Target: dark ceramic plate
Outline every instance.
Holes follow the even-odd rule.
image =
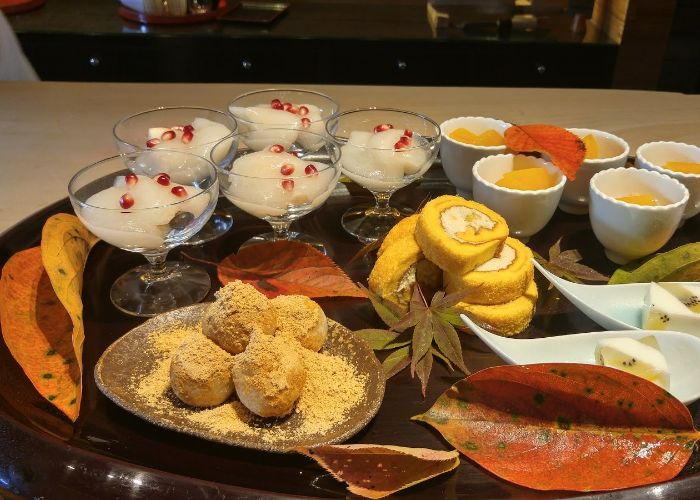
[[[295,448],[337,443],[347,440],[365,426],[377,414],[384,394],[385,383],[381,365],[368,345],[354,336],[350,330],[333,321],[329,321],[328,338],[322,349],[324,353],[341,357],[350,364],[364,384],[364,393],[358,403],[345,412],[344,419],[334,422],[330,429],[321,433],[308,430],[303,426],[304,412],[295,412],[288,418],[278,421],[266,419],[251,422],[245,431],[228,430],[224,433],[215,432],[207,423],[190,419],[202,410],[182,404],[170,390],[158,399],[140,397],[137,390],[138,384],[155,379],[161,360],[170,357],[172,350],[153,348],[153,337],[176,322],[180,322],[186,330],[196,328],[207,305],[200,304],[162,314],[129,331],[108,347],[95,366],[94,374],[98,388],[116,404],[147,421],[162,427],[224,444],[275,452],[284,452]],[[275,429],[270,438],[262,439],[261,426]],[[336,405],[341,402],[326,401],[318,404]],[[328,384],[337,384],[342,381],[328,380]]]

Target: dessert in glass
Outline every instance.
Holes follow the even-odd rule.
[[[209,159],[211,149],[221,141],[225,141],[219,151],[222,157],[213,159],[221,161],[228,151],[237,148],[237,138],[235,134],[237,127],[235,119],[223,112],[202,107],[181,106],[156,108],[125,117],[114,126],[113,132],[119,152],[128,153],[144,149],[157,149],[184,150]],[[184,244],[197,245],[213,240],[228,231],[234,222],[232,216],[223,209],[216,209],[211,217],[199,233]]]
[[[221,192],[235,205],[244,211],[269,222],[274,232],[259,235],[245,242],[242,246],[268,241],[285,240],[294,240],[310,244],[326,254],[326,248],[321,241],[310,235],[290,231],[290,224],[323,204],[332,193],[338,181],[341,171],[339,166],[340,148],[331,138],[305,131],[295,131],[296,140],[290,144],[269,143],[264,145],[258,141],[258,131],[252,130],[240,135],[240,144],[234,155],[229,155],[230,161],[217,163]],[[270,129],[270,137],[281,137],[288,129]],[[212,151],[212,155],[218,155],[218,145]]]
[[[181,244],[201,230],[213,211],[218,198],[218,180],[215,166],[208,160],[192,153],[176,150],[147,150],[127,153],[99,161],[84,168],[74,175],[68,186],[70,200],[77,216],[88,229],[104,241],[121,249],[142,254],[148,260],[148,264],[130,270],[117,279],[110,289],[110,298],[118,309],[128,314],[148,317],[201,301],[210,290],[210,278],[204,270],[186,263],[165,261],[169,250]]]
[[[248,133],[247,139],[250,147],[261,149],[272,144],[281,144],[287,149],[296,141],[308,147],[314,146],[303,144],[304,140],[316,140],[311,136],[299,136],[298,131],[305,131],[322,136],[326,134],[326,121],[338,112],[338,106],[333,99],[323,93],[299,89],[264,89],[243,94],[235,98],[229,105],[228,110],[236,119],[241,133]]]
[[[327,132],[343,145],[341,164],[343,173],[353,181],[369,190],[375,196],[375,204],[352,207],[342,216],[342,224],[346,231],[355,236],[363,243],[373,242],[388,232],[395,223],[407,213],[390,206],[389,201],[395,191],[409,184],[424,174],[433,163],[438,151],[441,135],[439,125],[429,118],[414,112],[391,109],[367,108],[343,112],[327,121]]]

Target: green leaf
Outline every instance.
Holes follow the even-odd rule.
[[[433,313],[436,315],[442,320],[452,325],[460,327],[465,327],[464,323],[461,319],[459,312],[453,309],[448,309]]]
[[[469,373],[464,363],[461,345],[458,335],[453,326],[440,320],[438,317],[433,317],[433,335],[436,343],[440,351],[465,374]]]
[[[395,375],[408,366],[411,360],[409,346],[405,346],[394,351],[386,357],[382,363],[382,367],[386,379],[388,379]]]
[[[608,283],[613,284],[671,281],[700,281],[700,243],[695,242],[683,245],[640,262],[631,263],[616,270],[611,277]]]
[[[400,310],[398,306],[390,301],[384,299],[361,284],[357,285],[366,292],[376,312],[385,324],[389,326],[395,325],[403,315],[402,311]],[[395,328],[393,330],[402,331],[401,329]]]
[[[428,311],[420,320],[414,329],[412,345],[412,351],[411,374],[415,373],[417,362],[422,359],[429,350],[433,341],[432,320],[432,316]]]
[[[373,350],[381,350],[392,349],[400,346],[396,344],[406,345],[410,344],[410,339],[408,340],[396,342],[396,339],[402,335],[402,332],[392,331],[384,329],[362,329],[354,332],[354,334],[368,343]]]
[[[424,399],[426,395],[427,386],[430,375],[432,369],[433,361],[433,356],[431,350],[428,350],[425,354],[419,361],[416,365],[416,372],[421,383],[421,388]]]

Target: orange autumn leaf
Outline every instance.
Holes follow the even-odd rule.
[[[69,315],[56,296],[49,278],[43,267],[40,247],[34,247],[13,255],[4,266],[0,280],[0,322],[4,341],[13,356],[38,392],[72,420],[76,420],[79,412],[81,395],[81,372],[72,341],[73,324]]]
[[[328,257],[307,244],[291,241],[275,241],[248,246],[222,260],[218,266],[218,277],[222,284],[235,280],[240,280],[250,284],[271,299],[279,295],[290,295],[294,294],[305,295],[311,298],[336,297],[340,296],[366,298],[366,294]]]
[[[413,448],[385,445],[363,444],[350,444],[348,445],[330,445],[295,450],[313,459],[338,480],[347,483],[349,491],[357,495],[375,499],[384,497],[454,469],[460,464],[458,451],[443,451],[420,448]]]
[[[563,128],[544,124],[519,125],[513,125],[506,129],[504,136],[507,147],[516,152],[538,152],[547,155],[553,164],[559,168],[569,180],[574,180],[577,171],[583,163],[585,157],[586,149],[582,140],[574,134]]]
[[[430,424],[461,452],[495,475],[520,485],[539,490],[600,491],[635,487],[670,480],[680,472],[688,461],[700,436],[686,407],[663,389],[648,381],[615,369],[594,365],[557,363],[520,366],[499,366],[483,370],[457,383],[441,395],[430,410],[412,418]]]

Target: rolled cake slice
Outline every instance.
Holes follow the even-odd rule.
[[[442,271],[434,264],[426,260],[413,236],[409,234],[389,245],[378,258],[371,272],[368,280],[369,288],[384,299],[393,302],[405,313],[408,309],[415,283],[420,283],[425,295],[429,298],[438,289],[442,287]]]
[[[392,228],[386,235],[377,253],[379,257],[390,245],[407,236],[413,238],[418,218],[418,214],[415,214],[400,220],[396,225],[395,224]]]
[[[427,203],[421,212],[415,230],[415,239],[428,260],[432,261],[445,271],[455,274],[465,274],[489,260],[499,253],[509,233],[506,221],[500,215],[481,204],[455,196],[448,195],[439,197]]]
[[[462,300],[467,303],[487,305],[500,304],[514,300],[525,293],[528,285],[534,277],[534,266],[532,262],[533,252],[525,245],[516,239],[508,237],[501,251],[493,258],[466,274],[456,274],[444,272],[444,280],[447,294],[462,291],[467,293]]]
[[[533,316],[538,293],[535,281],[531,280],[526,290],[525,294],[507,303],[491,305],[470,304],[465,302],[461,302],[455,306],[456,310],[466,314],[476,322],[481,324],[500,335],[510,337],[522,332],[529,324]]]

